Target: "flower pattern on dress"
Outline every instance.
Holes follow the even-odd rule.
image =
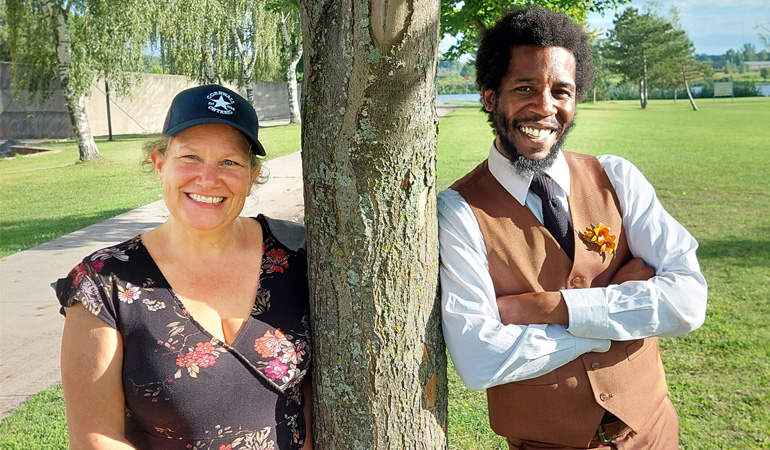
[[[264,253],[262,267],[263,271],[267,274],[278,272],[279,273],[283,273],[284,269],[288,267],[288,253],[280,248],[275,248]]]
[[[279,329],[265,331],[263,336],[254,341],[254,350],[264,358],[273,358],[268,361],[261,362],[262,369],[267,377],[273,380],[280,380],[279,389],[284,389],[297,383],[307,372],[298,368],[306,353],[307,343],[302,340],[297,340],[292,344],[293,337],[284,333]]]
[[[118,285],[117,286],[118,293],[117,294],[120,301],[130,304],[135,300],[139,299],[140,294],[141,290],[139,287],[131,285],[131,283],[126,283],[125,287]]]
[[[113,257],[122,261],[127,261],[130,259],[126,254],[125,250],[119,249],[116,247],[111,247],[109,248],[101,249],[94,253],[91,257],[91,261],[101,260],[103,261]]]
[[[197,378],[200,369],[207,368],[215,365],[220,353],[226,351],[223,347],[215,347],[214,343],[210,342],[197,342],[195,348],[188,346],[188,352],[183,355],[179,353],[176,360],[176,365],[181,368],[173,375],[176,380],[182,376],[182,369],[186,369],[189,376],[193,378]]]

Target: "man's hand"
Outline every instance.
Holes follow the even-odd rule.
[[[559,291],[554,292],[541,292],[502,296],[497,299],[497,303],[502,323],[506,325],[511,324],[520,325],[543,324],[556,324],[567,325],[569,320],[567,307]]]
[[[646,265],[644,261],[640,258],[634,258],[618,269],[611,281],[611,284],[620,284],[626,281],[638,281],[647,280],[656,275],[655,269]]]

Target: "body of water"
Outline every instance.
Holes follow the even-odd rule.
[[[472,94],[441,94],[437,96],[437,100],[442,102],[459,101],[463,101],[480,102],[480,94],[476,93]]]

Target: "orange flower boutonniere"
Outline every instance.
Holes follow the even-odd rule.
[[[610,234],[610,228],[604,226],[604,224],[600,222],[598,226],[590,225],[583,234],[583,237],[585,241],[596,244],[599,248],[599,253],[604,253],[606,252],[614,255],[617,246],[616,241],[616,236]]]

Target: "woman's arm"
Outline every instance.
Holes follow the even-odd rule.
[[[312,377],[309,372],[302,381],[302,387],[304,400],[303,411],[305,419],[306,431],[304,444],[302,450],[313,450],[312,420]]]
[[[90,449],[98,449],[123,450],[134,449],[125,438],[125,401],[122,383],[122,340],[118,331],[111,327],[88,311],[79,303],[74,303],[67,311],[62,341],[61,364],[62,382],[65,399],[70,445],[73,450]]]

